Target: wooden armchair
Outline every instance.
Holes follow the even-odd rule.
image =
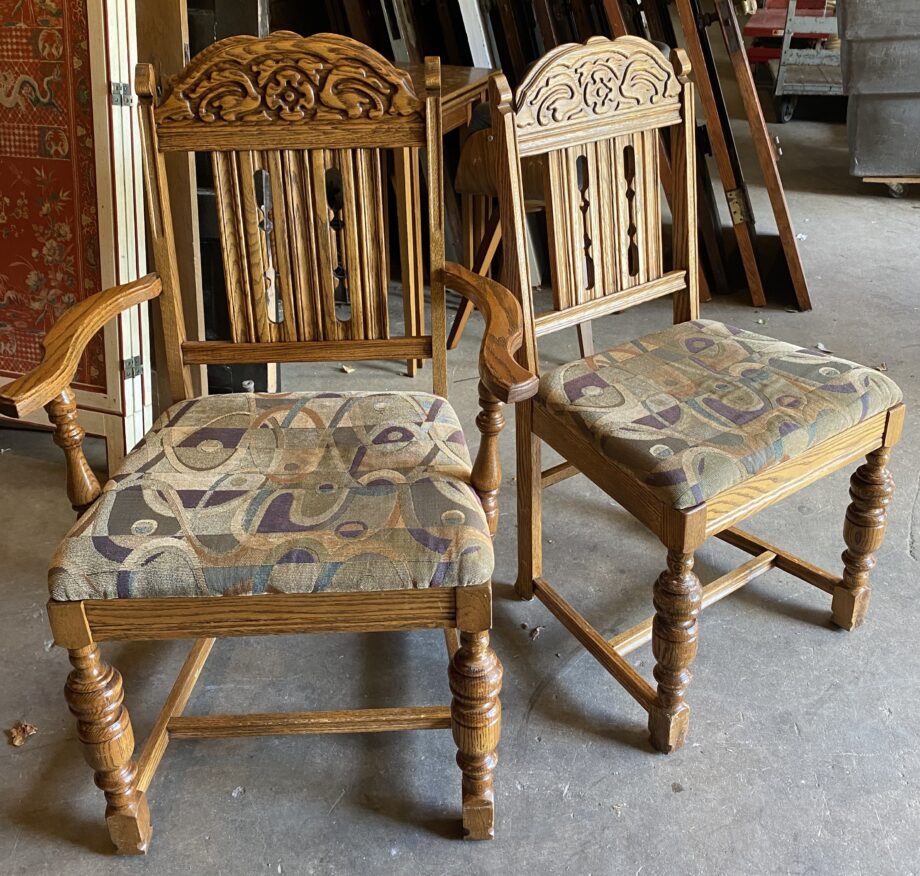
[[[673,300],[673,326],[542,374],[538,394],[516,406],[520,570],[515,588],[521,598],[537,597],[648,713],[652,745],[667,753],[685,742],[689,712],[685,697],[697,648],[699,610],[772,568],[781,569],[830,594],[834,623],[850,630],[864,619],[869,601],[869,575],[884,534],[893,485],[886,461],[901,432],[904,413],[899,388],[884,374],[836,357],[698,318],[693,87],[685,53],[675,50],[669,63],[651,44],[634,37],[598,38],[554,50],[537,63],[513,97],[501,75],[493,80],[493,129],[498,139],[500,208],[506,252],[504,281],[522,302],[525,330],[520,362],[537,373],[539,336],[669,294]],[[607,641],[542,577],[542,488],[581,472],[662,540],[668,560],[653,589],[654,617]],[[853,474],[844,526],[843,575],[838,577],[734,527],[742,520],[864,456],[867,460]],[[563,266],[565,283],[550,312],[534,313],[525,247],[522,160],[542,154],[549,171],[554,216],[550,245]],[[704,588],[693,571],[694,552],[712,535],[754,557]],[[658,130],[671,128],[672,202],[672,265],[665,269],[659,203]],[[625,656],[652,639],[657,689],[638,674]],[[564,457],[565,462],[541,471],[543,441]]]
[[[520,308],[508,291],[443,260],[440,62],[427,60],[426,93],[417,96],[408,77],[374,51],[346,37],[276,33],[267,38],[234,37],[213,45],[159,91],[150,65],[137,69],[150,225],[158,274],[97,294],[68,312],[46,337],[46,359],[35,371],[0,389],[1,410],[16,417],[46,406],[66,455],[69,499],[80,516],[51,562],[49,616],[56,644],[68,649],[72,666],[65,690],[86,758],[106,796],[108,832],[121,854],[144,853],[151,833],[146,792],[170,739],[412,729],[452,729],[461,774],[464,835],[479,840],[493,836],[493,778],[500,727],[501,665],[490,646],[492,550],[500,475],[496,442],[502,425],[501,402],[517,402],[536,391],[536,380],[513,360],[522,335]],[[443,706],[270,714],[184,715],[186,703],[216,639],[230,636],[442,628],[447,633],[452,704]],[[101,489],[85,459],[70,381],[87,340],[120,310],[156,297],[162,310],[173,404]],[[188,341],[184,334],[176,267],[163,153],[176,150],[210,152],[215,172],[232,335],[227,341]],[[387,150],[405,151],[427,148],[431,330],[390,337],[381,163]],[[317,391],[191,398],[188,366],[198,363],[389,359],[432,358],[434,394]],[[137,760],[119,672],[100,657],[100,641],[195,639],[181,672]],[[474,466],[446,394],[444,284],[473,299],[488,324],[480,355],[481,443]],[[324,174],[333,167],[342,175],[351,314],[342,318],[334,303],[337,236],[331,232]],[[271,200],[259,206],[256,178],[261,173]],[[410,245],[421,254],[422,240],[413,222]]]

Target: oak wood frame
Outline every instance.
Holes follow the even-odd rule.
[[[769,570],[777,567],[831,595],[834,624],[850,630],[864,620],[869,598],[868,578],[884,533],[893,484],[886,466],[890,450],[900,437],[905,411],[901,403],[808,450],[802,455],[772,467],[694,507],[679,511],[604,455],[591,443],[533,398],[516,405],[519,559],[516,592],[524,600],[536,596],[647,712],[652,745],[666,753],[684,744],[690,713],[685,698],[697,645],[699,611]],[[571,324],[588,313],[607,313],[664,294],[673,294],[673,322],[695,319],[699,312],[695,194],[694,102],[689,64],[682,50],[672,52],[674,78],[681,84],[676,117],[661,108],[644,116],[640,106],[623,120],[615,113],[596,120],[590,136],[599,139],[642,128],[644,118],[653,132],[667,116],[672,136],[673,269],[650,282],[588,302],[557,310],[548,318],[534,313],[524,236],[525,208],[520,168],[522,155],[535,149],[564,149],[580,142],[586,125],[556,124],[528,137],[528,150],[521,150],[520,89],[514,99],[502,76],[493,78],[493,130],[498,140],[501,220],[507,246],[503,281],[520,300],[526,329],[518,358],[535,375],[539,368],[537,337]],[[654,585],[655,616],[607,641],[542,575],[542,488],[582,472],[659,538],[667,552],[667,566]],[[837,577],[779,548],[734,528],[738,522],[863,457],[868,460],[851,478],[851,500],[844,528],[844,574]],[[713,535],[754,557],[703,588],[693,570],[694,552]],[[649,640],[653,646],[657,687],[651,686],[624,657]],[[594,48],[603,54],[605,40],[562,48],[568,55],[554,72],[558,84],[561,70],[573,66]],[[565,460],[542,471],[541,446],[544,441]],[[607,44],[643,52],[655,51],[649,44],[631,37]],[[566,108],[577,118],[579,110],[571,103]],[[655,161],[656,153],[648,149],[646,160]],[[567,92],[578,94],[573,79]],[[586,96],[582,110],[591,110]]]
[[[73,668],[65,690],[86,757],[107,800],[106,816],[110,834],[120,854],[141,854],[147,850],[151,832],[146,793],[170,738],[406,729],[451,729],[462,774],[463,831],[467,839],[491,839],[494,829],[493,774],[501,723],[501,665],[490,646],[491,582],[477,586],[345,593],[266,594],[258,596],[116,599],[47,603],[55,643],[68,650]],[[71,384],[83,348],[96,331],[125,309],[156,297],[162,309],[171,388],[179,400],[191,397],[190,365],[209,361],[312,360],[431,354],[434,391],[446,395],[444,286],[448,285],[473,301],[487,322],[480,355],[481,442],[470,477],[494,535],[498,520],[497,496],[501,477],[497,437],[503,425],[502,403],[520,401],[536,392],[536,378],[514,360],[523,332],[519,304],[506,288],[443,260],[439,63],[437,58],[426,61],[426,99],[413,108],[404,127],[395,118],[343,120],[290,127],[258,125],[261,139],[280,129],[280,140],[306,150],[316,142],[389,145],[386,138],[426,149],[431,184],[428,211],[432,299],[431,334],[405,338],[342,338],[316,342],[272,340],[231,343],[186,341],[162,153],[156,146],[159,133],[171,148],[214,148],[227,151],[255,143],[246,118],[208,130],[202,140],[195,139],[195,122],[165,96],[154,110],[155,83],[149,65],[139,65],[138,76],[146,133],[145,164],[152,237],[159,273],[97,294],[69,311],[45,337],[45,361],[32,372],[0,388],[0,409],[20,418],[45,405],[56,428],[53,438],[66,453],[68,498],[81,515],[102,491],[85,457]],[[443,629],[449,657],[450,706],[285,714],[183,716],[184,709],[217,637],[345,631],[367,632],[417,629]],[[137,762],[119,673],[100,657],[99,641],[191,638],[195,641]],[[256,49],[295,53],[320,48],[336,62],[336,52],[369,67],[398,91],[402,74],[379,55],[348,38],[327,35],[306,39],[282,32],[263,40],[239,36],[211,46],[172,82],[172,97],[187,75],[207,76],[209,58],[218,66]],[[181,118],[175,129],[156,121],[162,107]],[[227,215],[227,222],[242,222],[242,216]]]

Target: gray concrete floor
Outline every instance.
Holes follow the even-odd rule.
[[[891,465],[899,487],[877,572],[869,623],[851,635],[830,627],[828,597],[777,571],[706,611],[690,697],[691,741],[671,757],[652,753],[646,741],[644,714],[539,604],[515,601],[511,589],[515,566],[514,483],[506,481],[497,554],[494,643],[505,665],[504,727],[496,785],[498,822],[495,842],[475,845],[458,841],[459,777],[448,732],[173,743],[150,790],[155,837],[143,861],[112,857],[103,824],[103,802],[83,761],[61,693],[68,661],[51,643],[44,607],[46,562],[72,519],[62,491],[63,465],[48,435],[0,430],[0,540],[0,636],[5,670],[0,676],[0,725],[28,719],[40,730],[23,748],[0,745],[0,873],[374,873],[761,874],[903,874],[920,872],[920,755],[918,749],[920,654],[916,633],[916,582],[920,557],[917,296],[920,198],[892,201],[882,190],[848,178],[845,130],[839,125],[799,120],[782,128],[785,152],[781,166],[816,309],[796,314],[775,294],[769,308],[754,311],[741,295],[707,304],[703,315],[889,368],[909,404],[906,432]],[[448,701],[442,636],[420,634],[287,637],[219,642],[189,710],[275,710]],[[585,479],[556,485],[546,499],[546,574],[608,635],[649,614],[651,585],[664,560],[658,543]],[[848,475],[841,472],[752,520],[748,527],[830,568],[838,568]],[[125,673],[128,705],[140,740],[149,728],[185,652],[182,643],[111,644],[105,653]],[[289,369],[286,386],[427,388],[427,370],[411,385],[395,366],[371,363],[346,376],[334,366]],[[476,325],[450,359],[451,396],[474,444]],[[655,329],[668,322],[667,308],[653,304],[596,326],[598,345]],[[722,543],[701,550],[697,566],[706,581],[742,559]],[[543,345],[546,366],[576,356],[574,332]],[[748,161],[760,232],[772,231],[767,200]],[[513,476],[513,427],[501,439],[507,476]],[[653,664],[648,647],[632,655],[646,674]],[[749,137],[739,125],[739,145],[750,156]],[[533,641],[522,625],[543,627]],[[99,442],[87,442],[99,462]]]

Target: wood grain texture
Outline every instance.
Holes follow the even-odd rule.
[[[699,277],[697,184],[694,92],[690,76],[689,60],[683,50],[675,49],[672,56],[675,72],[682,89],[682,109],[683,123],[673,129],[672,150],[672,176],[680,182],[674,187],[672,197],[672,259],[674,268],[686,270],[686,285],[684,290],[675,294],[673,300],[673,323],[698,319],[699,315]]]
[[[536,315],[534,322],[535,333],[538,337],[547,334],[632,307],[668,295],[682,292],[687,289],[687,272],[681,270],[668,272],[657,278],[621,291],[613,291],[595,299],[571,305],[562,310],[548,311]]]
[[[445,263],[441,283],[471,301],[484,317],[485,329],[479,357],[480,374],[488,389],[501,401],[509,403],[519,402],[534,395],[539,384],[535,375],[516,361],[515,355],[521,345],[523,337],[523,319],[520,304],[509,291],[498,283],[454,263]]]
[[[49,403],[64,392],[68,392],[87,344],[109,321],[124,311],[159,296],[162,284],[156,275],[149,274],[137,280],[111,288],[88,297],[67,310],[42,339],[44,352],[41,364],[31,371],[0,388],[0,413],[10,417],[23,418]]]
[[[348,359],[407,359],[411,373],[424,358],[432,359],[434,392],[446,396],[444,291],[433,283],[430,333],[426,331],[423,288],[423,230],[419,159],[423,154],[429,187],[427,260],[432,277],[438,277],[443,261],[442,96],[438,61],[430,58],[420,82],[371,49],[347,37],[330,34],[302,37],[289,32],[276,32],[266,37],[237,36],[218,42],[194,58],[184,70],[164,82],[159,98],[152,67],[137,68],[145,131],[145,156],[155,258],[171,303],[179,294],[174,262],[174,234],[163,177],[163,152],[182,150],[211,153],[230,327],[229,340],[187,342],[178,321],[166,319],[172,394],[182,397],[188,365]],[[386,216],[386,169],[392,153],[410,178],[397,206],[404,262],[411,265],[406,304],[406,336],[391,339],[388,317],[389,251]],[[482,72],[456,84],[461,97],[484,89]],[[327,345],[354,341],[352,349]]]
[[[461,630],[460,645],[450,662],[449,680],[452,697],[450,712],[450,724],[457,749],[457,763],[462,772],[463,837],[472,840],[491,839],[494,835],[494,802],[493,775],[498,759],[497,751],[501,730],[501,703],[499,698],[502,682],[502,666],[489,643],[489,634],[486,630],[472,632]]]
[[[152,66],[138,66],[150,231],[158,274],[95,297],[64,318],[47,339],[58,342],[33,380],[14,381],[4,398],[15,411],[46,404],[68,461],[68,495],[80,511],[100,493],[82,452],[83,431],[76,422],[68,370],[88,337],[121,309],[161,294],[170,389],[175,401],[191,397],[190,364],[368,359],[432,359],[434,392],[446,396],[441,84],[438,59],[426,61],[423,97],[418,97],[408,76],[374,52],[346,38],[328,35],[305,39],[284,32],[262,39],[241,36],[216,44],[165,85],[161,100]],[[121,853],[145,851],[151,835],[145,794],[172,736],[194,738],[284,733],[453,728],[463,775],[463,817],[469,837],[491,837],[494,819],[491,775],[499,736],[501,668],[487,641],[491,618],[491,583],[471,587],[259,595],[255,597],[145,598],[48,603],[56,643],[68,646],[75,669],[66,688],[88,759],[107,798],[109,831]],[[453,670],[454,706],[281,714],[182,716],[196,681],[217,637],[328,632],[365,632],[444,629]],[[186,341],[164,158],[165,150],[211,151],[231,337],[221,341]],[[121,676],[100,660],[96,641],[196,638],[135,766],[131,725],[122,704]],[[391,338],[387,316],[388,258],[385,170],[389,150],[414,164],[414,185],[400,212],[411,226],[409,252],[419,280],[408,313],[408,336]],[[513,400],[536,389],[534,377],[513,360],[521,335],[521,319],[511,294],[475,283],[470,286],[489,322],[481,361],[495,373],[484,378]],[[494,521],[500,402],[483,389],[485,448],[472,476]],[[428,232],[432,306],[430,334],[425,329],[419,157],[424,149],[428,183]]]
[[[486,518],[490,534],[494,536],[498,528],[499,514],[498,496],[501,483],[502,471],[498,440],[505,423],[501,402],[496,398],[482,380],[479,384],[479,394],[480,412],[477,416],[476,422],[481,438],[472,470],[470,481],[480,499]]]
[[[148,847],[151,831],[146,797],[137,787],[137,768],[133,759],[134,739],[130,719],[123,705],[122,679],[118,671],[101,659],[98,647],[94,644],[83,648],[69,650],[73,670],[68,677],[65,694],[70,710],[77,720],[77,734],[82,744],[85,759],[94,772],[97,786],[104,792],[107,804],[106,820],[110,836],[120,854],[144,854]]]
[[[832,593],[835,587],[840,584],[842,579],[799,557],[758,537],[734,528],[716,533],[716,537],[750,554],[759,555],[765,552],[774,554],[773,566],[800,579],[827,593]]]
[[[190,369],[184,365],[181,355],[181,345],[187,337],[175,239],[175,229],[172,214],[165,156],[159,149],[154,118],[154,102],[157,92],[157,80],[153,64],[138,64],[135,73],[135,89],[138,95],[148,233],[153,254],[154,263],[162,285],[160,315],[163,329],[166,360],[165,364],[171,396],[168,402],[175,403],[192,397],[192,379]]]
[[[541,438],[534,425],[535,404],[532,400],[515,405],[517,485],[518,545],[518,568],[515,583],[515,592],[520,599],[531,600],[534,595],[534,583],[542,574],[542,449]]]
[[[451,725],[450,707],[444,706],[381,708],[332,711],[179,716],[169,719],[168,732],[171,738],[180,739],[225,738],[276,735],[383,732],[410,730],[426,730],[449,729]]]
[[[569,462],[563,462],[542,471],[541,476],[542,486],[547,487],[581,473],[577,467]]]
[[[216,341],[188,342],[181,345],[185,361],[189,363],[227,364],[238,363],[329,361],[349,360],[399,360],[410,356],[429,358],[433,347],[432,336],[420,336],[379,340],[349,340],[280,342],[266,343],[237,343]]]
[[[657,534],[663,531],[668,510],[658,496],[619,467],[612,465],[608,459],[578,433],[570,429],[538,403],[533,404],[532,433],[537,439],[541,439],[573,464],[616,501],[653,532]],[[540,473],[537,469],[536,478],[540,479]],[[519,474],[518,487],[519,491],[521,487]]]
[[[346,593],[268,594],[257,596],[196,597],[191,607],[188,598],[174,597],[135,599],[85,600],[83,604],[89,624],[97,641],[119,639],[144,640],[241,636],[319,632],[361,632],[443,628],[453,626],[456,614],[454,588],[430,588],[419,590],[400,590]]]
[[[537,375],[539,366],[533,299],[527,248],[526,212],[513,97],[509,84],[503,75],[497,74],[491,79],[489,96],[492,112],[491,128],[496,142],[498,208],[503,245],[501,280],[519,302],[523,319],[524,334],[516,360],[530,372]],[[518,569],[514,592],[522,599],[533,599],[534,581],[542,575],[541,446],[533,426],[534,401],[529,399],[516,404],[515,414],[516,430],[517,504],[518,526]]]
[[[518,121],[518,140],[522,155],[535,151],[546,151],[547,142],[585,143],[672,124],[678,120],[680,89],[668,64],[660,53],[645,40],[627,36],[614,41],[594,36],[583,44],[566,44],[553,49],[536,62],[518,87],[515,98],[515,110]]]
[[[475,273],[484,276],[488,275],[501,240],[501,229],[499,211],[494,209],[485,223],[480,222],[471,203],[475,198],[470,195],[463,195],[464,211],[464,229],[466,234],[468,267]],[[464,298],[459,305],[447,339],[448,350],[454,349],[458,346],[466,325],[474,309],[474,304],[468,298]],[[474,243],[478,238],[479,244]],[[480,197],[479,201],[486,200]]]
[[[446,296],[443,275],[445,260],[444,218],[445,210],[443,172],[443,122],[441,108],[441,81],[440,60],[435,57],[426,57],[425,62],[426,159],[427,163],[428,191],[429,262],[431,313],[431,332],[434,340],[432,352],[432,380],[434,394],[447,397]]]
[[[586,649],[624,688],[644,709],[649,710],[655,702],[655,692],[651,686],[600,634],[597,630],[560,595],[558,591],[542,578],[537,577],[533,583],[533,592],[550,611]]]
[[[321,34],[306,37],[279,30],[266,37],[236,36],[219,41],[198,54],[180,74],[168,81],[154,116],[161,149],[260,149],[269,141],[274,148],[321,148],[376,147],[388,144],[390,136],[412,137],[416,146],[424,135],[424,105],[409,76],[368,46],[341,35]],[[314,126],[309,123],[348,122],[346,126],[319,124]]]
[[[765,551],[703,587],[701,593],[701,610],[729,595],[776,566],[776,555],[770,551]],[[653,616],[608,640],[609,645],[621,656],[625,656],[652,640],[654,617]]]
[[[86,647],[94,643],[82,602],[57,602],[49,599],[46,604],[46,610],[56,646],[72,650]]]
[[[212,649],[215,638],[197,639],[191,647],[169,694],[144,744],[138,763],[137,787],[143,793],[147,790],[169,743],[169,722],[174,718],[181,715],[192,693]]]
[[[441,64],[442,104],[442,130],[446,134],[467,124],[474,105],[482,101],[488,88],[488,79],[494,71],[490,68],[482,68]],[[400,63],[396,67],[407,72],[415,87],[417,93],[424,93],[426,68],[424,63]]]
[[[583,646],[648,710],[652,744],[660,751],[670,752],[684,744],[690,716],[685,698],[698,639],[698,615],[702,606],[728,594],[776,566],[835,596],[835,615],[844,626],[858,621],[874,553],[881,538],[888,483],[877,456],[898,439],[904,417],[900,406],[874,416],[788,461],[769,467],[691,509],[677,509],[534,398],[517,404],[518,550],[517,596],[527,599],[536,594]],[[675,50],[670,74],[675,84],[671,138],[672,270],[664,273],[658,211],[657,138],[662,116],[647,109],[622,114],[608,130],[604,118],[584,138],[575,135],[590,113],[591,99],[578,89],[578,77],[564,71],[542,83],[545,92],[523,112],[520,94],[540,95],[538,88],[522,89],[514,100],[502,76],[492,79],[493,131],[497,144],[497,182],[504,244],[502,281],[520,301],[525,331],[518,358],[531,372],[538,373],[538,336],[665,294],[674,294],[673,322],[695,319],[699,313],[694,95],[687,56]],[[607,641],[542,577],[541,488],[577,472],[583,473],[658,537],[667,549],[667,567],[654,586],[655,617]],[[864,466],[854,478],[853,502],[848,513],[844,578],[836,577],[780,549],[730,528],[736,523],[866,454],[876,466],[871,475]],[[548,226],[555,309],[535,315],[525,246],[526,213],[521,172],[522,156],[545,156],[544,202],[551,206]],[[693,570],[694,552],[713,534],[756,556],[703,589]],[[657,692],[652,689],[621,656],[651,638],[656,659]],[[590,47],[592,53],[613,52],[614,43],[593,38],[585,47],[562,47],[551,59]],[[540,459],[543,440],[562,456],[564,461],[541,473]],[[608,194],[605,201],[591,194],[592,180]],[[648,43],[617,41],[622,46],[643,45],[642,52],[656,52]],[[546,71],[538,62],[530,76],[536,81]],[[746,223],[739,238],[752,242]]]
[[[101,493],[101,487],[84,454],[82,445],[86,433],[77,421],[77,403],[73,392],[68,388],[46,405],[49,418],[54,426],[53,441],[64,451],[66,470],[66,493],[73,508],[80,517]]]
[[[656,609],[652,628],[652,643],[656,664],[653,673],[658,684],[655,701],[649,712],[649,728],[652,744],[658,751],[671,752],[684,744],[688,728],[689,709],[684,700],[687,688],[692,678],[690,668],[697,651],[698,633],[698,616],[701,609],[702,597],[700,582],[693,570],[693,554],[669,550],[666,569],[655,582],[653,600]]]
[[[421,186],[418,149],[402,149],[393,155],[397,221],[401,230],[399,235],[401,276],[404,308],[405,332],[410,335],[418,334],[422,330],[424,308],[420,304],[424,298],[424,278],[420,211],[421,195]],[[413,357],[407,360],[407,375],[414,378],[421,361]]]
[[[487,585],[473,587],[456,588],[456,629],[474,632],[490,629],[492,625],[492,596],[491,587]]]
[[[847,509],[844,524],[844,540],[847,546],[842,555],[844,566],[842,581],[833,591],[832,611],[834,623],[849,631],[864,622],[870,599],[869,577],[876,564],[876,553],[883,542],[888,520],[888,508],[894,495],[894,480],[887,466],[891,451],[887,446],[867,454],[866,463],[860,466],[852,476],[850,482],[850,503]]]

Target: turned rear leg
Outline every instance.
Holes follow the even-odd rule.
[[[842,582],[834,589],[832,606],[833,622],[848,631],[862,623],[867,612],[870,599],[869,576],[876,563],[876,552],[883,542],[888,518],[888,508],[894,492],[894,481],[886,466],[892,449],[883,447],[868,454],[866,463],[859,467],[850,479],[851,502],[847,509],[844,526],[844,538],[847,548],[842,555],[844,566]]]
[[[541,440],[532,430],[533,417],[531,401],[516,405],[517,504],[518,520],[518,574],[515,586],[516,596],[528,600],[533,598],[533,580],[542,575],[542,495]]]
[[[137,768],[133,758],[134,744],[133,731],[128,713],[123,704],[122,680],[118,671],[101,659],[98,647],[92,644],[85,647],[68,650],[73,668],[67,679],[65,695],[71,711],[78,720],[77,729],[86,761],[94,771],[96,784],[104,792],[107,803],[106,820],[110,836],[120,854],[132,855],[145,854],[152,834],[146,797],[137,787]]]

